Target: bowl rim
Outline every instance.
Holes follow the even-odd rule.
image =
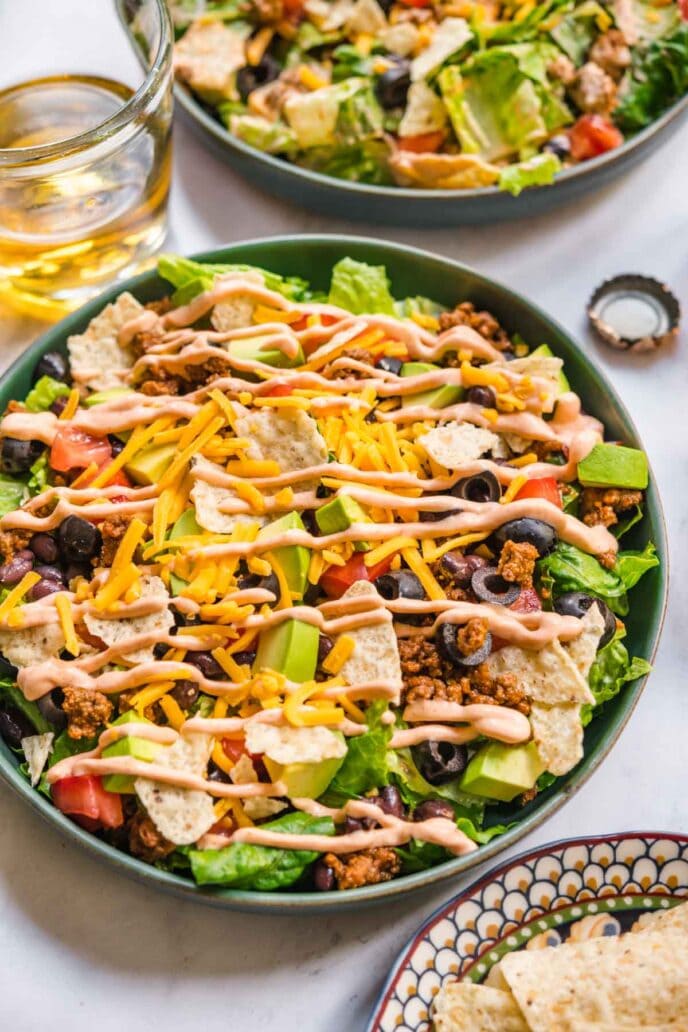
[[[225,147],[268,167],[276,173],[310,184],[360,195],[377,197],[381,200],[395,197],[408,200],[432,201],[432,199],[478,201],[497,196],[504,196],[504,191],[495,186],[466,189],[441,189],[415,188],[363,183],[342,179],[306,168],[259,150],[236,137],[204,108],[188,87],[175,79],[174,96],[189,118],[200,125]],[[622,162],[625,157],[639,149],[688,110],[688,92],[649,125],[624,141],[622,145],[596,157],[562,170],[549,185],[528,187],[522,195],[529,196],[551,190],[561,183],[579,180]]]
[[[424,938],[427,931],[464,901],[504,876],[512,869],[528,861],[541,859],[581,845],[592,846],[623,842],[628,839],[665,840],[688,844],[688,833],[674,832],[628,830],[604,834],[578,836],[558,839],[514,854],[502,863],[484,872],[474,880],[464,885],[460,891],[436,907],[411,934],[399,951],[372,1007],[365,1032],[377,1032],[378,1021],[393,989],[420,941]],[[644,892],[643,896],[652,894]]]
[[[580,760],[584,767],[573,775],[571,782],[558,789],[544,804],[507,831],[471,853],[445,861],[434,867],[378,884],[336,893],[296,892],[263,892],[199,886],[189,879],[157,868],[116,849],[80,828],[60,812],[19,774],[17,767],[0,752],[0,777],[51,825],[82,844],[92,854],[142,882],[151,883],[178,896],[195,899],[212,906],[245,911],[283,913],[345,910],[390,899],[456,877],[503,852],[536,828],[560,808],[586,783],[615,745],[638,703],[649,673],[636,680],[623,710],[617,715],[600,747]],[[636,439],[640,440],[635,424],[605,375],[558,321],[545,313],[537,304],[498,281],[460,262],[426,250],[388,240],[348,234],[313,233],[278,235],[239,241],[191,255],[192,260],[211,263],[227,260],[227,252],[273,245],[304,248],[313,245],[337,245],[343,252],[352,247],[382,247],[388,254],[446,266],[499,290],[506,302],[521,304],[565,339],[572,350],[583,356],[587,374],[597,377],[617,412],[626,422]],[[125,291],[133,293],[157,278],[157,270],[153,269],[116,283],[40,335],[0,376],[0,393],[14,374],[57,341],[63,343],[73,324],[86,323],[102,310],[103,306]],[[659,644],[667,607],[669,568],[666,523],[656,479],[650,465],[650,484],[653,490],[658,525],[653,529],[657,551],[660,556],[659,611],[648,660],[652,664]]]

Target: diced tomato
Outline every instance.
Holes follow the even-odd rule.
[[[366,567],[362,553],[357,553],[343,566],[330,566],[320,579],[320,585],[328,596],[333,599],[340,598],[351,585],[358,580],[373,581],[390,569],[392,556],[371,567]]]
[[[621,145],[624,140],[623,133],[607,118],[598,114],[587,114],[580,117],[574,125],[568,131],[571,147],[571,153],[573,158],[578,161],[586,160],[600,155]]]
[[[116,828],[122,826],[124,818],[120,794],[106,791],[100,777],[88,775],[66,777],[54,783],[51,789],[52,798],[57,808],[89,830],[97,830],[101,828]]]
[[[68,426],[57,430],[50,453],[50,466],[57,472],[85,469],[93,462],[100,468],[112,458],[112,449],[107,437],[96,437],[83,431]]]
[[[222,738],[222,747],[225,755],[235,764],[246,751],[245,744],[245,738],[236,738],[238,739]]]
[[[548,501],[555,505],[559,508],[563,508],[558,481],[553,477],[530,478],[517,493],[514,500],[518,500],[540,498]]]
[[[534,587],[522,588],[518,597],[509,607],[512,611],[526,613],[538,611],[542,609],[541,601]]]
[[[274,397],[289,396],[292,392],[294,388],[286,384],[276,384],[262,396]]]
[[[445,135],[443,129],[422,134],[398,138],[398,145],[401,150],[417,153],[432,152],[438,151],[444,141]],[[413,6],[425,6],[425,4],[414,3]]]
[[[304,0],[282,0],[282,5],[285,16],[292,20],[296,20],[301,17],[304,5]]]
[[[681,17],[684,20],[688,21],[688,0],[679,0],[679,6]]]
[[[429,6],[432,0],[400,0],[406,6],[418,8],[421,8]]]

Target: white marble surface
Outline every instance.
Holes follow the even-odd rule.
[[[356,1032],[361,1029],[391,962],[415,926],[461,884],[446,884],[422,896],[364,912],[308,918],[267,918],[216,911],[149,891],[90,859],[40,821],[0,785],[0,1025],[15,1032],[70,1028],[74,1032],[145,1032],[149,1030],[223,1032],[256,1029],[266,1032]],[[686,610],[688,462],[685,407],[688,390],[685,338],[659,355],[640,359],[616,355],[592,342],[585,328],[584,305],[593,287],[606,276],[626,270],[652,274],[672,284],[688,313],[688,202],[685,183],[688,164],[688,131],[610,189],[563,212],[504,226],[425,232],[373,228],[314,216],[254,191],[207,151],[184,126],[178,126],[169,247],[188,252],[255,236],[304,231],[350,231],[412,243],[457,258],[516,288],[554,314],[607,371],[634,415],[662,488],[672,546],[673,576],[667,622],[653,675],[623,737],[602,767],[558,815],[520,845],[524,848],[562,837],[633,829],[688,830],[685,778],[685,739],[688,721]],[[0,312],[0,354],[4,365],[38,330],[37,326]]]

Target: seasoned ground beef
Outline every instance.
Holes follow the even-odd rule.
[[[533,441],[529,445],[527,450],[536,454],[538,461],[551,463],[559,465],[564,465],[568,460],[569,453],[566,445],[557,441]]]
[[[626,69],[630,66],[632,58],[631,51],[622,32],[618,29],[611,29],[598,37],[591,47],[589,54],[589,59],[600,67],[615,80],[621,79]]]
[[[584,523],[589,526],[602,525],[609,528],[619,522],[619,515],[625,513],[641,504],[643,500],[643,492],[638,490],[611,488],[583,488],[580,500],[580,514]]]
[[[468,623],[457,630],[456,641],[457,647],[464,656],[467,656],[481,648],[485,641],[489,628],[486,620],[477,618],[472,618]]]
[[[178,380],[173,379],[167,380],[146,380],[138,388],[139,392],[148,396],[175,395],[180,394],[180,385]]]
[[[519,802],[521,806],[525,806],[534,799],[535,799],[538,794],[538,789],[536,785],[534,787],[527,791],[522,794],[519,798]]]
[[[471,601],[472,597],[470,592],[465,588],[459,586],[456,582],[452,573],[443,564],[441,559],[430,564],[430,568],[434,576],[444,591],[447,598],[451,601]]]
[[[148,302],[143,306],[148,310],[152,311],[159,315],[163,315],[172,310],[174,306],[170,297],[166,297],[161,299]]]
[[[160,343],[163,338],[163,332],[161,328],[157,330],[148,330],[137,332],[132,338],[130,346],[133,353],[137,359],[144,355],[154,346]]]
[[[607,569],[613,569],[616,564],[617,557],[615,552],[611,551],[599,554],[596,557],[600,564]]]
[[[9,562],[17,552],[27,548],[28,544],[33,532],[13,529],[0,532],[0,554],[4,563]]]
[[[108,518],[100,524],[100,529],[102,537],[102,542],[101,561],[103,566],[111,567],[114,561],[115,556],[120,543],[126,532],[132,517],[124,515],[118,515]]]
[[[321,370],[322,374],[332,379],[364,379],[368,374],[355,368],[345,367],[333,369],[333,363],[330,363]],[[361,348],[353,348],[340,354],[335,361],[342,358],[349,359],[367,364],[372,366],[374,362],[368,350]]]
[[[379,847],[341,856],[331,853],[325,854],[324,863],[332,869],[339,890],[344,890],[389,881],[398,874],[401,868],[401,863],[395,851],[387,847]]]
[[[451,312],[442,313],[439,318],[440,330],[444,331],[455,326],[465,325],[473,329],[500,350],[508,349],[512,345],[509,336],[492,314],[486,311],[477,311],[474,305],[470,302],[464,302],[459,305]]]
[[[171,373],[161,365],[152,366],[147,368],[144,374],[144,379],[137,388],[140,392],[150,396],[166,394],[178,395],[187,393],[201,386],[209,384],[217,378],[231,373],[231,365],[227,359],[218,355],[218,357],[207,358],[202,362],[186,365],[182,375]]]
[[[503,545],[497,568],[497,572],[506,582],[518,584],[524,588],[532,587],[535,564],[539,556],[537,549],[532,544],[525,542],[519,543],[509,540]]]
[[[68,725],[67,729],[69,737],[76,740],[94,736],[104,723],[110,720],[113,710],[113,704],[107,696],[99,692],[86,689],[78,689],[66,686],[63,690],[64,696],[62,707],[68,718]]]
[[[465,705],[476,703],[501,705],[516,709],[527,715],[531,709],[523,688],[519,686],[515,675],[508,673],[492,677],[486,665],[482,664],[462,675],[449,661],[444,659],[432,641],[417,636],[399,640],[399,647],[403,683],[402,692],[402,704],[432,699],[452,701]],[[474,621],[480,624],[484,621]]]
[[[147,815],[142,812],[137,812],[131,819],[128,825],[129,847],[132,854],[151,864],[163,859],[174,851],[175,845],[164,838]]]

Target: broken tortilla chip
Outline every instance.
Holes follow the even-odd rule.
[[[130,348],[121,346],[118,337],[119,331],[125,324],[143,311],[143,307],[129,292],[124,292],[113,302],[105,307],[89,324],[83,334],[69,336],[67,343],[72,379],[78,385],[84,385],[96,391],[106,390],[125,384],[127,371],[134,365],[134,353]]]
[[[37,785],[39,781],[53,747],[54,736],[53,731],[41,734],[29,736],[21,739],[21,746],[25,755],[30,776],[30,782],[33,788]]]
[[[363,626],[347,631],[347,635],[354,639],[355,645],[352,655],[345,661],[340,670],[340,674],[350,686],[383,679],[397,681],[401,686],[401,668],[397,638],[391,620],[380,623]],[[341,597],[345,599],[362,596],[379,597],[375,587],[369,581],[355,581]]]
[[[194,843],[215,823],[214,800],[210,794],[201,790],[180,788],[140,777],[134,781],[135,791],[159,832],[174,845],[186,845]],[[206,736],[197,734],[180,737],[170,746],[160,750],[155,759],[156,765],[199,775],[205,774],[210,751],[210,739]]]
[[[528,1027],[510,991],[467,982],[453,982],[442,987],[435,998],[433,1009],[435,1032],[528,1032]]]
[[[425,449],[430,458],[446,469],[457,469],[466,464],[474,462],[499,445],[499,437],[491,431],[466,423],[453,422],[431,430],[419,438],[419,442]]]
[[[156,576],[142,576],[141,581],[141,598],[159,599],[161,605],[155,611],[145,615],[118,619],[105,619],[90,612],[84,613],[84,621],[90,633],[99,638],[109,647],[116,647],[121,655],[131,662],[145,662],[154,659],[154,644],[132,650],[127,648],[127,642],[138,636],[155,632],[157,636],[156,641],[163,635],[168,633],[174,625],[174,616],[168,605],[170,596],[162,580]]]
[[[534,702],[531,707],[530,721],[539,756],[549,773],[560,776],[569,772],[583,757],[583,728],[581,720],[579,704],[560,704],[550,707]]]
[[[237,514],[222,512],[222,504],[229,502],[236,502],[238,496],[230,489],[214,485],[201,478],[214,471],[224,473],[222,467],[199,456],[194,458],[192,469],[194,484],[190,492],[190,500],[194,503],[196,520],[202,528],[214,533],[230,534],[238,524],[255,523],[263,525],[267,522],[266,518],[256,515]]]
[[[247,438],[251,442],[246,451],[247,458],[260,461],[267,460],[276,462],[283,473],[324,464],[328,459],[328,450],[324,439],[318,429],[316,421],[303,410],[270,410],[265,408],[251,411],[235,406],[237,413],[235,424],[237,436]],[[291,485],[293,488],[300,487],[304,489],[319,484],[318,478],[307,478]]]
[[[55,623],[15,629],[0,629],[0,650],[8,662],[19,668],[39,663],[58,655],[64,647],[65,641],[63,632],[59,623]]]
[[[539,651],[524,649],[517,646],[506,646],[493,653],[486,662],[492,676],[512,672],[531,699],[544,705],[595,703],[586,680],[560,641],[556,639]]]

